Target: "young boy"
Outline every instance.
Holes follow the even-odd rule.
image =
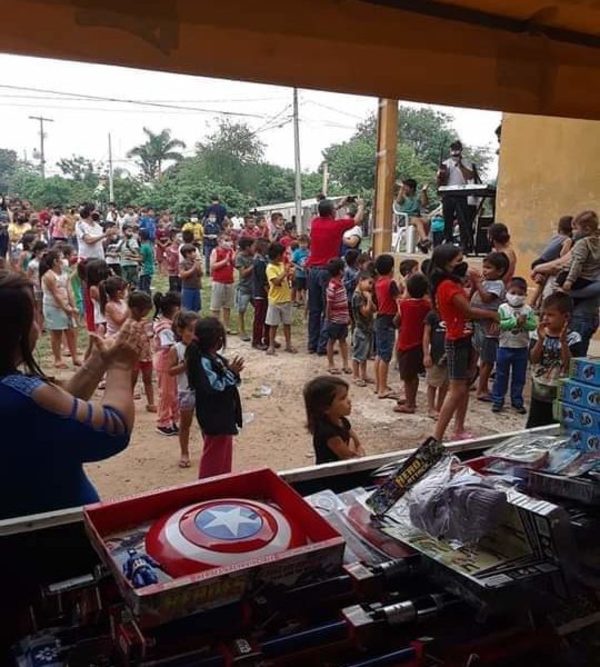
[[[427,315],[425,319],[423,337],[423,344],[424,366],[426,370],[426,375],[428,406],[428,416],[432,419],[437,420],[449,386],[447,366],[445,352],[445,337],[446,329],[445,324],[441,319],[437,311],[434,307]]]
[[[400,374],[405,390],[405,403],[396,405],[393,411],[406,414],[413,414],[416,410],[416,400],[419,383],[419,373],[423,372],[423,336],[425,319],[431,309],[431,302],[425,297],[428,289],[428,282],[424,275],[416,273],[408,278],[406,282],[407,297],[398,302],[398,310],[400,326],[400,333],[398,338],[399,366]]]
[[[370,272],[364,271],[358,274],[357,286],[352,298],[352,309],[354,324],[352,347],[353,377],[354,382],[357,386],[364,387],[372,381],[367,374],[367,362],[371,352],[373,337],[373,320],[377,307],[373,299],[374,280]]]
[[[523,389],[525,384],[528,358],[529,338],[529,333],[537,328],[537,320],[531,307],[526,304],[527,292],[527,283],[525,279],[520,277],[513,277],[509,285],[506,297],[507,302],[500,305],[498,310],[500,331],[499,338],[499,345],[496,364],[496,375],[493,388],[493,412],[498,412],[502,410],[511,374],[511,405],[520,414],[526,414],[523,397]]]
[[[187,310],[198,313],[202,309],[201,296],[201,279],[203,274],[202,267],[202,263],[195,246],[191,244],[185,244],[180,248],[180,252],[183,258],[179,266],[179,277],[181,280],[181,308]]]
[[[103,243],[105,251],[105,260],[111,270],[115,275],[120,276],[122,275],[120,259],[120,242],[116,223],[108,222],[105,225],[105,239]]]
[[[359,274],[358,259],[360,255],[360,251],[356,249],[351,249],[346,252],[344,259],[346,265],[343,274],[343,282],[346,292],[350,315],[350,319],[352,330],[354,326],[351,304],[353,295],[356,289]]]
[[[131,225],[124,225],[123,230],[124,237],[119,246],[121,269],[122,277],[131,288],[137,288],[138,280],[139,263],[141,258],[139,252],[139,245],[137,240],[134,235],[134,227]]]
[[[309,237],[305,234],[301,234],[298,238],[298,248],[292,252],[292,261],[295,271],[294,284],[296,292],[296,304],[300,306],[304,305],[306,301],[307,279],[306,270],[306,264],[309,254]]]
[[[572,300],[568,295],[558,292],[547,297],[543,302],[540,322],[536,330],[532,333],[529,356],[532,367],[532,394],[529,414],[526,429],[555,423],[553,412],[553,403],[556,398],[559,379],[567,375],[570,359],[581,354],[581,336],[576,332],[570,331],[568,326],[572,311]]]
[[[253,283],[253,298],[254,316],[252,342],[252,347],[263,351],[268,349],[268,328],[265,323],[267,311],[269,285],[266,275],[266,270],[268,259],[267,254],[269,246],[269,240],[263,237],[259,237],[255,243],[255,250],[252,279]]]
[[[232,241],[224,234],[218,236],[218,246],[212,250],[210,257],[210,268],[212,281],[211,294],[211,303],[210,307],[213,317],[220,319],[222,314],[222,321],[227,333],[231,333],[230,328],[230,314],[234,298],[234,258]]]
[[[154,248],[150,238],[150,231],[147,229],[141,229],[139,235],[141,244],[139,250],[141,258],[141,264],[139,282],[139,289],[149,294],[151,293],[151,284],[154,271],[154,265],[155,261],[154,254]]]
[[[284,264],[285,247],[278,243],[273,243],[269,248],[268,254],[269,260],[266,270],[266,277],[269,285],[268,300],[268,307],[266,317],[266,323],[269,327],[269,344],[266,354],[271,355],[276,354],[275,343],[276,335],[279,324],[283,325],[285,341],[285,351],[296,354],[297,350],[292,346],[291,339],[292,309],[290,280],[293,276],[293,266]]]
[[[506,290],[503,278],[509,267],[508,257],[503,252],[493,252],[484,257],[482,271],[483,279],[475,272],[471,274],[472,290],[471,305],[475,308],[497,312],[500,304],[504,302]],[[497,357],[499,331],[496,323],[486,320],[475,321],[473,345],[480,358],[480,372],[476,396],[477,400],[488,402],[492,401],[489,389],[489,379]]]
[[[389,365],[393,354],[395,338],[395,329],[394,322],[397,312],[397,301],[401,295],[397,284],[393,278],[394,268],[394,256],[387,254],[382,254],[376,258],[375,265],[377,276],[375,283],[375,292],[377,304],[377,313],[375,321],[376,352],[375,367],[375,392],[379,399],[389,398],[394,400],[398,398],[388,386]]]
[[[578,238],[573,245],[570,267],[561,289],[565,292],[569,292],[573,289],[581,289],[600,279],[600,226],[598,218],[594,211],[586,211],[576,216],[572,225],[579,230]]]
[[[342,372],[349,374],[353,371],[349,369],[347,338],[350,319],[346,289],[343,283],[344,261],[340,259],[334,259],[329,262],[327,267],[330,277],[326,292],[326,310],[325,315],[326,323],[328,372],[333,375],[340,375],[340,370],[335,366],[334,355],[334,349],[335,341],[339,342],[340,353],[342,358]]]
[[[182,259],[180,252],[181,245],[177,231],[172,229],[169,233],[170,242],[165,251],[164,261],[169,283],[169,291],[181,292],[182,286],[181,278],[179,276],[179,266]]]
[[[235,258],[235,267],[238,271],[239,278],[236,290],[236,308],[238,312],[239,322],[239,333],[243,342],[251,342],[251,337],[247,334],[245,326],[245,314],[252,299],[253,281],[254,253],[254,239],[247,237],[241,237],[238,243],[238,251]]]

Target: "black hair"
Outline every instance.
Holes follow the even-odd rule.
[[[33,244],[31,248],[31,252],[34,254],[38,252],[43,251],[47,248],[47,243],[44,241],[38,240]]]
[[[344,270],[344,261],[338,258],[334,258],[328,262],[326,268],[328,272],[331,277],[335,277],[341,275]]]
[[[554,292],[545,298],[542,304],[542,311],[549,309],[557,309],[561,314],[570,315],[573,310],[573,300],[568,294],[561,292]]]
[[[30,332],[34,322],[35,314],[35,306],[31,282],[22,274],[5,270],[0,270],[0,377],[16,372],[19,363],[23,365],[29,374],[45,378],[44,374],[33,356],[33,351],[30,347]]]
[[[284,224],[284,230],[289,232],[294,231],[296,231],[296,226],[294,222],[288,222]]]
[[[422,273],[426,276],[428,276],[430,271],[431,262],[431,258],[426,258],[421,262],[420,269],[421,273]]]
[[[454,140],[450,145],[450,149],[453,150],[462,150],[463,148],[462,142],[459,140]]]
[[[89,259],[85,264],[85,281],[88,287],[99,285],[102,280],[106,280],[111,274],[109,267],[105,260],[97,259]]]
[[[483,262],[488,264],[495,268],[500,274],[500,277],[503,277],[509,269],[509,260],[507,256],[504,252],[492,252],[484,257]]]
[[[431,295],[434,302],[436,292],[439,285],[444,279],[449,279],[455,282],[462,282],[460,278],[447,270],[447,265],[458,256],[462,254],[462,249],[449,243],[441,245],[434,249],[431,258],[431,263],[429,269],[429,278]]]
[[[298,237],[298,242],[301,243],[309,244],[310,242],[310,240],[308,234],[300,234]]]
[[[181,305],[181,297],[180,293],[172,291],[168,291],[165,295],[160,292],[154,293],[153,301],[155,308],[154,320],[156,319],[161,315],[170,318],[175,310]]]
[[[187,310],[180,310],[175,316],[173,320],[172,327],[173,332],[177,341],[181,341],[181,336],[180,332],[195,322],[199,319],[199,315],[195,312]]]
[[[247,249],[253,245],[254,241],[254,239],[246,237],[242,237],[238,242],[238,248],[242,251]]]
[[[128,299],[128,306],[131,310],[135,309],[144,310],[150,311],[153,304],[151,296],[146,292],[139,290],[130,292]]]
[[[335,210],[334,203],[329,199],[321,199],[318,203],[318,212],[320,217],[333,217]]]
[[[111,297],[112,299],[119,291],[124,290],[127,286],[126,280],[118,276],[111,276],[98,285],[100,306],[102,314],[104,314],[106,305]]]
[[[358,249],[351,249],[346,252],[345,257],[345,261],[347,266],[353,268],[356,264],[361,253]]]
[[[269,246],[268,253],[269,260],[274,261],[285,253],[285,248],[282,244],[278,243],[273,243]]]
[[[493,223],[488,229],[488,235],[489,239],[493,242],[495,241],[504,244],[508,243],[510,240],[510,234],[506,225],[502,223]]]
[[[79,214],[82,219],[86,219],[90,217],[92,213],[93,209],[93,207],[88,204],[82,204],[79,210]]]
[[[201,381],[200,371],[201,357],[212,353],[216,350],[226,347],[226,332],[224,327],[218,318],[212,317],[206,317],[198,320],[195,326],[195,339],[186,347],[185,360],[190,387],[194,390],[200,387]]]
[[[407,178],[402,181],[402,183],[406,185],[412,189],[412,190],[416,190],[417,186],[417,182],[415,179],[411,178]]]
[[[60,251],[62,253],[64,258],[71,257],[75,252],[75,248],[71,245],[68,243],[61,243],[56,246]]]
[[[146,229],[140,229],[139,232],[139,237],[141,241],[146,241],[150,240],[150,234],[148,230]]]
[[[318,376],[305,384],[303,392],[307,421],[307,428],[309,432],[314,434],[319,423],[326,420],[325,412],[331,405],[336,395],[338,388],[345,388],[346,390],[350,387],[347,382],[341,378],[333,376]]]
[[[192,244],[194,240],[194,235],[193,231],[188,229],[189,230],[184,230],[182,233],[182,241],[186,244]]]
[[[34,232],[25,232],[22,237],[21,240],[22,249],[25,251],[31,251],[31,247],[35,242],[37,237]]]
[[[375,269],[378,275],[382,276],[384,275],[388,275],[393,272],[394,268],[394,257],[389,254],[380,254],[375,260]]]
[[[570,236],[572,235],[572,227],[573,217],[569,215],[560,217],[558,224],[558,232]]]
[[[409,275],[415,268],[418,268],[419,264],[417,260],[408,258],[410,259],[405,259],[400,262],[399,269],[401,276],[405,277]]]
[[[371,271],[363,270],[365,271],[360,271],[357,278],[357,285],[362,280],[369,279],[373,280],[373,275]]]
[[[510,281],[509,285],[509,289],[514,286],[524,290],[526,292],[527,292],[528,286],[527,281],[523,278],[518,276],[514,276]]]
[[[58,250],[53,249],[48,251],[43,254],[40,260],[39,267],[39,275],[40,279],[51,269],[54,262],[61,259],[61,256]]]
[[[196,248],[197,247],[192,244],[185,243],[180,247],[179,251],[184,258],[187,254],[194,252],[195,250],[196,252]]]
[[[410,297],[417,299],[422,299],[427,293],[429,285],[427,278],[422,273],[416,273],[409,277],[406,282],[406,288]]]
[[[91,213],[91,219],[97,222],[100,220],[100,213],[96,211],[95,211]]]

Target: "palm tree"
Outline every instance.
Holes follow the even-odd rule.
[[[146,142],[131,149],[126,156],[136,158],[146,180],[154,180],[162,178],[162,162],[171,161],[179,162],[183,159],[183,155],[175,150],[177,148],[185,148],[185,143],[180,140],[171,138],[171,129],[164,129],[157,134],[145,127],[142,128],[147,137]]]

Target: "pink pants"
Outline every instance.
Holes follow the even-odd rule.
[[[169,375],[168,371],[157,370],[158,390],[159,397],[158,404],[157,427],[170,427],[178,421],[179,413],[176,377]]]
[[[233,435],[208,435],[204,434],[204,445],[199,467],[199,478],[203,478],[210,477],[230,472],[232,467],[232,455]]]

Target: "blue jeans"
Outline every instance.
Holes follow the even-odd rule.
[[[324,315],[326,304],[326,290],[330,277],[329,272],[323,268],[311,268],[308,272],[308,350],[311,352],[325,353],[327,342],[327,334]]]
[[[139,276],[139,290],[145,292],[149,294],[151,293],[151,287],[152,275],[144,274]]]
[[[579,314],[575,312],[572,317],[569,325],[571,330],[575,331],[580,334],[582,340],[581,345],[581,356],[587,356],[590,340],[595,333],[599,326],[599,318],[597,314]]]
[[[526,380],[528,357],[528,348],[514,348],[500,347],[498,350],[496,364],[496,373],[492,396],[494,405],[502,406],[508,389],[509,377],[511,378],[511,402],[512,406],[518,408],[523,407],[523,391]]]
[[[199,312],[201,309],[201,293],[199,289],[193,288],[182,287],[181,294],[181,305],[182,309],[194,312]]]

